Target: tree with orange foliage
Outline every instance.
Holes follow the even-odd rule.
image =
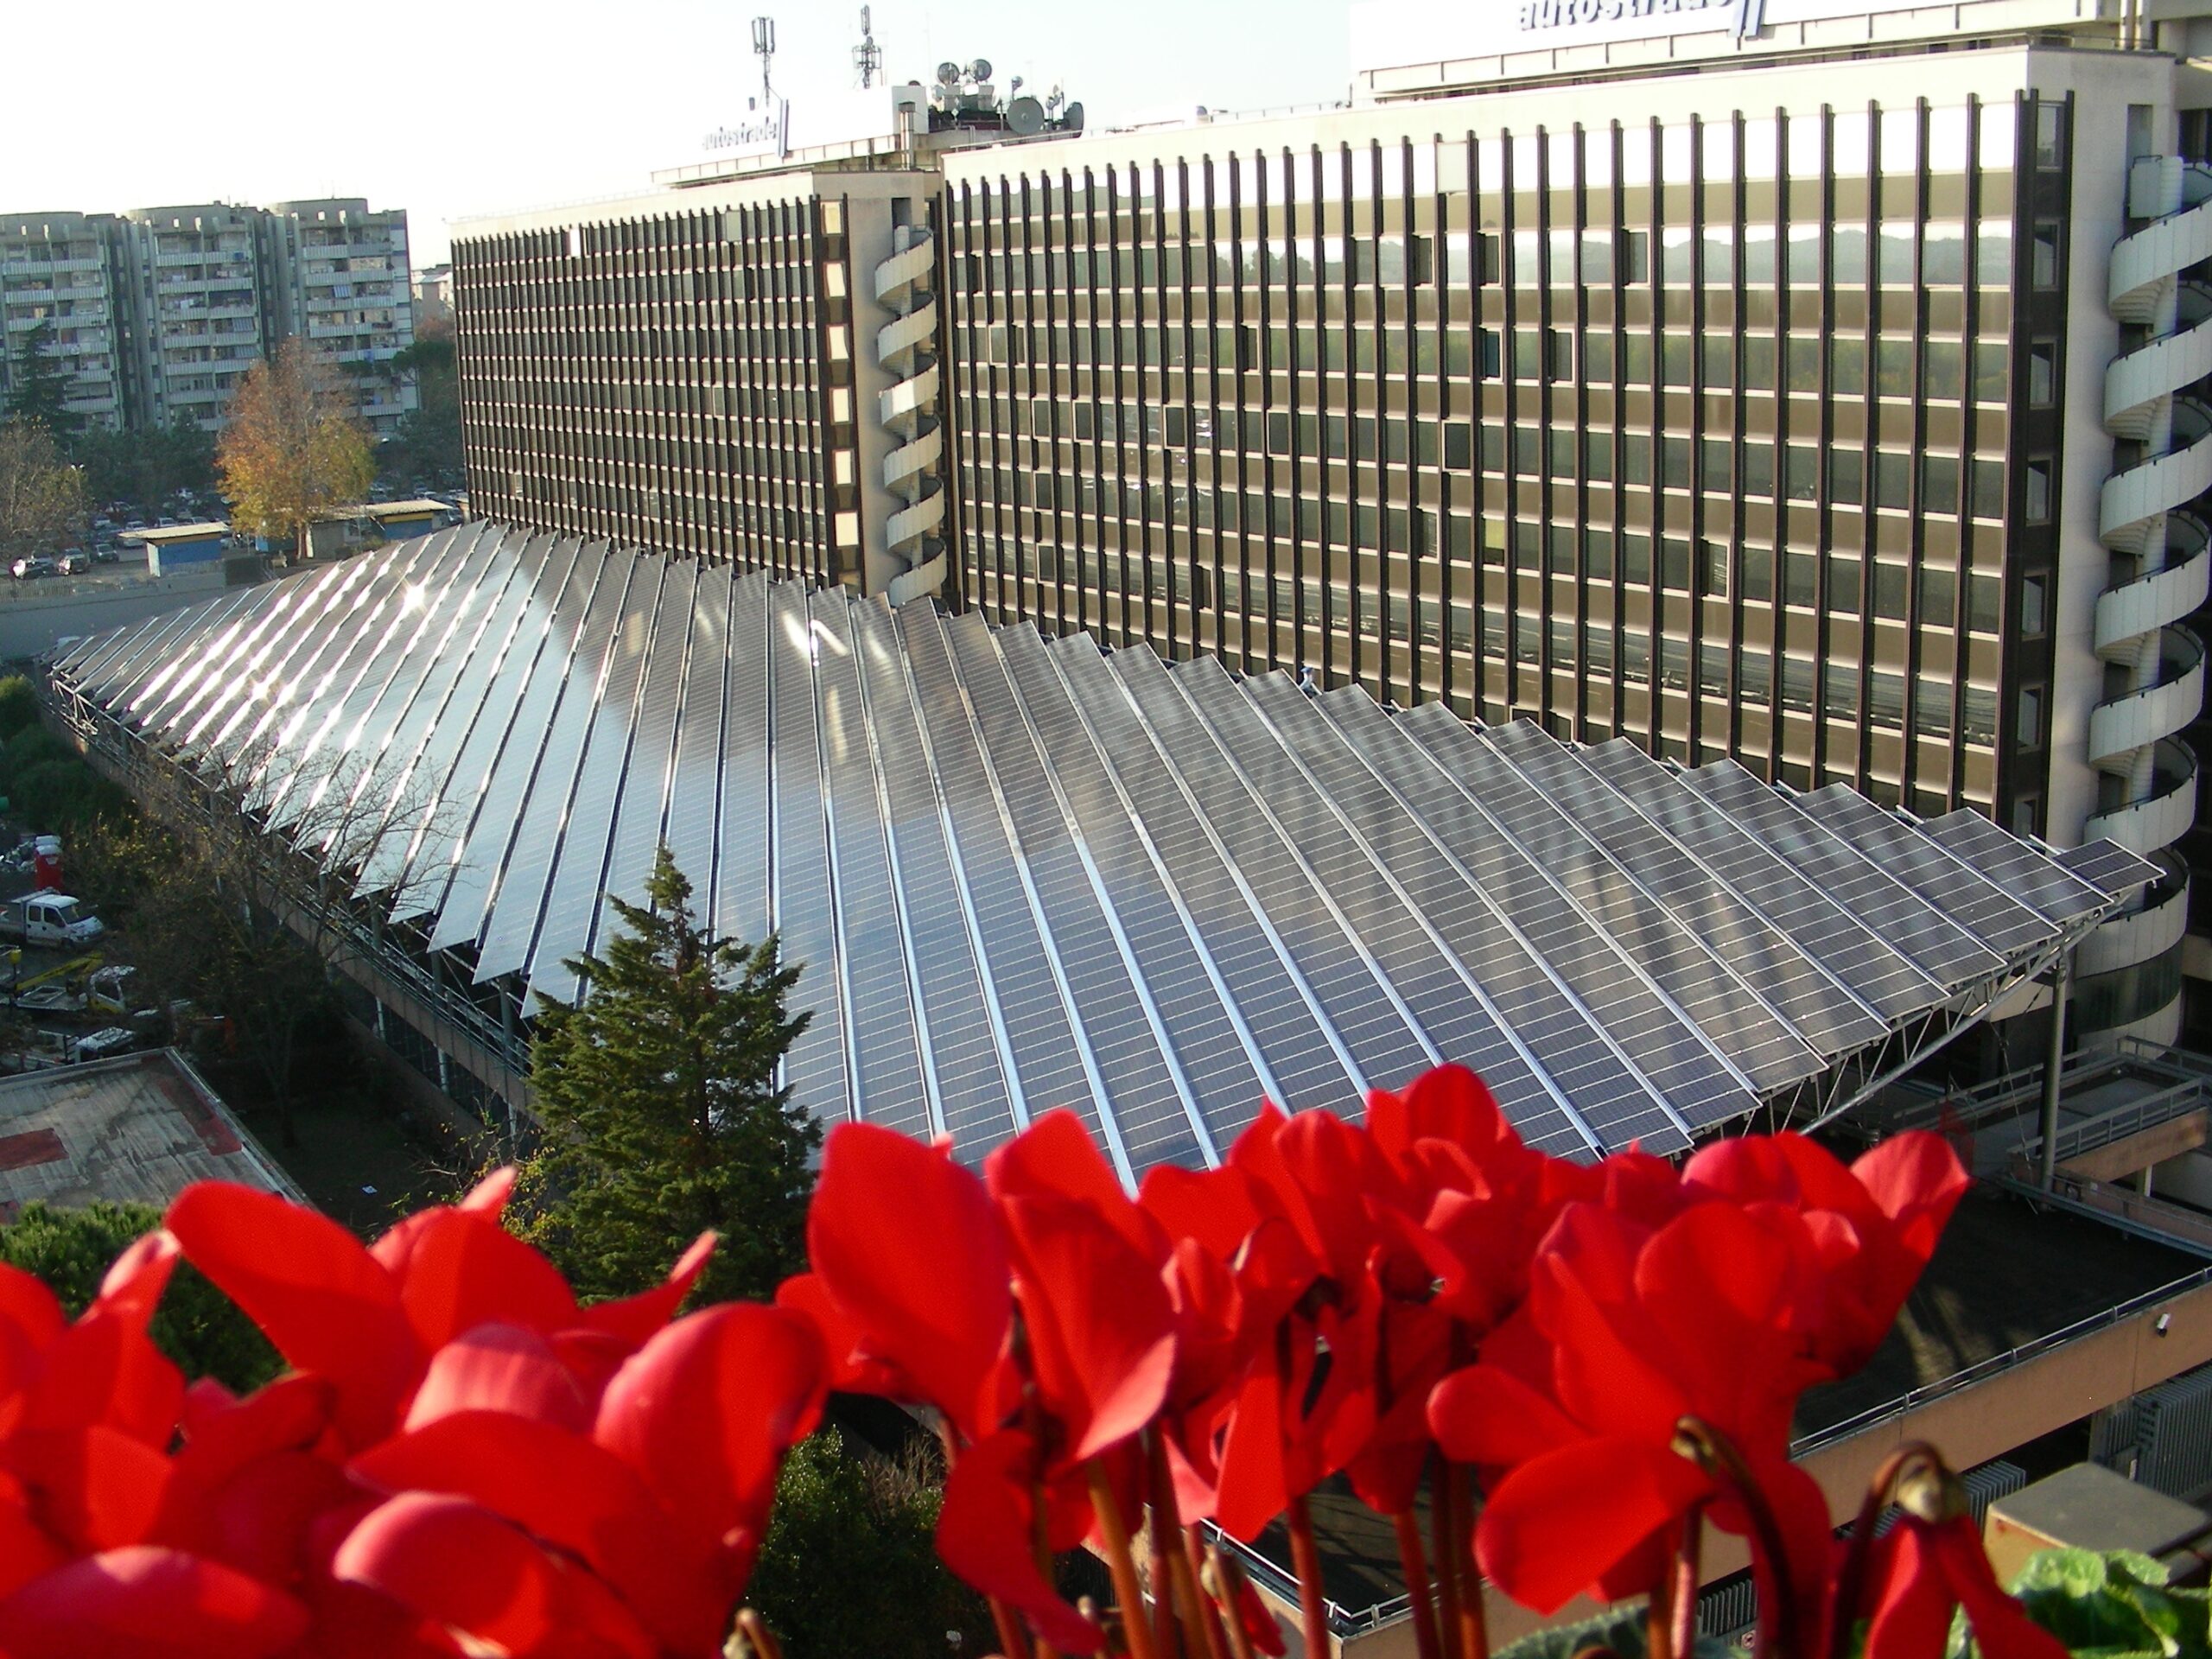
[[[353,397],[327,358],[295,339],[248,372],[234,397],[216,456],[224,489],[238,526],[266,536],[290,534],[304,550],[307,527],[313,517],[334,506],[362,499],[375,477],[372,441],[355,414]]]

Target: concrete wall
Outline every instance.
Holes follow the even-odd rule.
[[[58,639],[70,635],[88,636],[207,600],[219,593],[225,586],[223,563],[219,560],[186,566],[161,577],[102,586],[54,584],[59,591],[48,591],[44,583],[24,583],[11,591],[0,591],[0,659],[32,658],[49,651]]]

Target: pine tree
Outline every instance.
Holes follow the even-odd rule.
[[[55,357],[56,338],[52,320],[41,319],[20,338],[6,369],[6,414],[11,419],[41,425],[64,442],[77,435],[84,428],[84,420],[67,408],[72,376]]]
[[[799,970],[779,966],[775,938],[751,947],[709,934],[690,911],[691,887],[663,847],[647,885],[647,906],[608,899],[624,926],[602,958],[588,956],[567,964],[584,985],[579,1004],[549,1006],[539,1014],[531,1069],[543,1141],[524,1162],[513,1213],[523,1231],[558,1262],[582,1294],[631,1294],[658,1281],[696,1235],[711,1228],[723,1236],[702,1291],[704,1300],[766,1296],[804,1261],[804,1217],[821,1129],[774,1083],[779,1060],[810,1016],[785,1012]]]

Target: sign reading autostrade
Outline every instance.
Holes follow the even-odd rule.
[[[1728,34],[1750,47],[1796,23],[1916,11],[1927,19],[1929,35],[1950,34],[1956,26],[1956,7],[1923,0],[1491,0],[1458,9],[1440,8],[1431,0],[1363,0],[1352,9],[1352,57],[1357,69],[1367,70],[1674,35]],[[2080,0],[2016,0],[2011,10],[2023,15],[2018,26],[2074,21]],[[2024,14],[2050,11],[2048,20]]]
[[[1688,12],[1719,12],[1727,14],[1729,24],[1738,35],[1756,33],[1763,20],[1764,0],[1522,0],[1517,10],[1517,25],[1522,32],[1586,23],[1655,17]]]

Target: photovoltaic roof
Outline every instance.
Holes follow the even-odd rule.
[[[1432,706],[1401,715],[1350,689],[1313,696],[1280,675],[1237,679],[1211,658],[1179,664],[912,604],[900,608],[727,569],[477,523],[404,543],[92,639],[54,667],[86,715],[233,779],[271,827],[312,837],[341,796],[367,830],[345,843],[359,894],[494,978],[564,1000],[580,989],[565,962],[607,945],[607,893],[639,899],[657,844],[668,843],[715,929],[749,939],[779,930],[814,1020],[787,1061],[797,1096],[818,1113],[954,1136],[977,1154],[1047,1107],[1074,1107],[1128,1172],[1217,1158],[1263,1098],[1342,1109],[1443,1058],[1480,1070],[1526,1137],[1560,1154],[1682,1147],[1940,1009],[1973,1009],[2157,872],[2109,842],[2056,856],[1967,812],[1917,823],[1836,788],[1793,797],[1726,761],[1681,772],[1619,741],[1576,749],[1525,723],[1481,729]]]

